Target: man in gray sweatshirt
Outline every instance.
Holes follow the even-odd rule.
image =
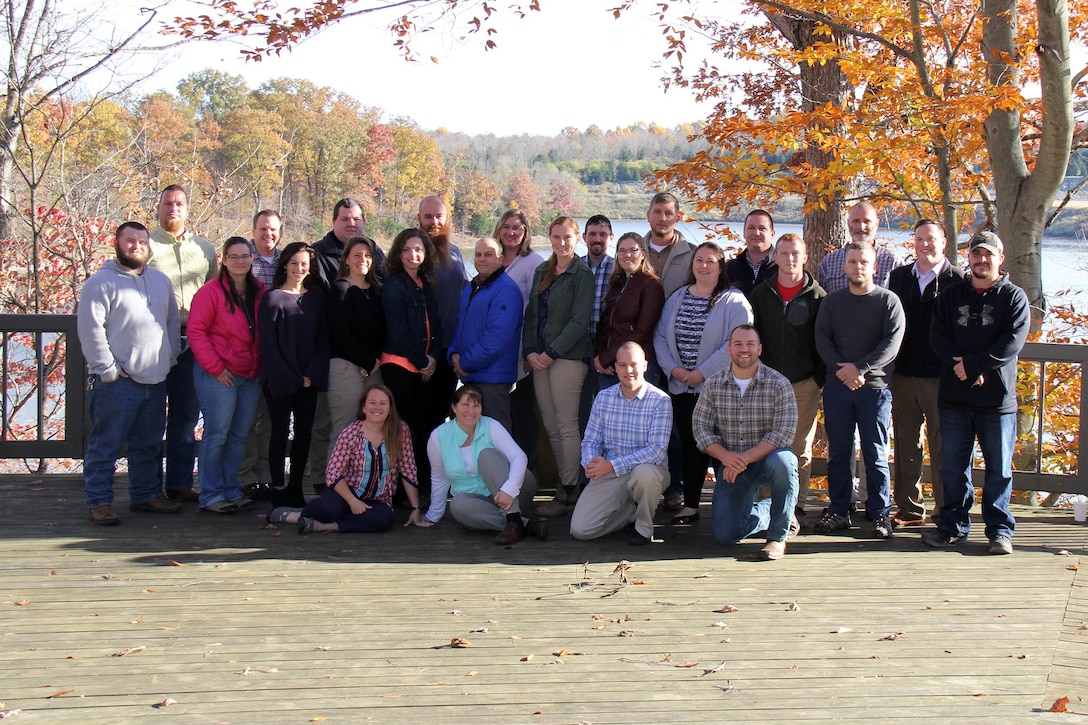
[[[905,333],[905,315],[898,296],[874,283],[877,256],[872,245],[864,242],[850,242],[846,247],[844,267],[849,287],[828,294],[822,302],[816,319],[815,340],[816,348],[827,369],[823,393],[825,427],[828,439],[828,486],[830,505],[813,530],[825,534],[852,527],[849,511],[852,488],[853,440],[856,429],[860,437],[868,490],[867,513],[873,521],[873,533],[876,538],[891,538],[888,450],[891,403],[890,383],[895,359]]]
[[[166,423],[166,378],[181,352],[179,311],[171,282],[165,274],[147,266],[150,250],[148,230],[141,224],[128,221],[117,228],[114,239],[116,257],[86,280],[77,306],[77,325],[79,338],[88,369],[88,392],[91,427],[84,459],[84,484],[91,521],[102,526],[120,523],[112,508],[115,466],[124,444],[127,450],[131,510],[156,513],[179,513],[182,505],[163,498],[158,477],[162,442]]]

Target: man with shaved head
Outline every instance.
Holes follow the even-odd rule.
[[[879,218],[877,209],[869,202],[863,201],[853,205],[848,214],[848,224],[851,241],[866,243],[874,247],[876,254],[876,270],[872,282],[877,286],[886,288],[889,274],[896,267],[900,265],[900,258],[891,250],[876,243],[876,235],[879,229]],[[843,270],[846,257],[846,245],[827,254],[818,264],[817,279],[821,287],[829,294],[834,291],[849,288],[849,282]]]

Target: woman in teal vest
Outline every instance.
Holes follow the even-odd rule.
[[[512,545],[524,537],[527,530],[543,540],[547,537],[545,523],[527,518],[538,485],[527,467],[527,457],[503,426],[494,420],[482,415],[483,391],[470,383],[455,391],[452,402],[453,419],[436,428],[428,439],[427,452],[431,467],[431,500],[429,509],[420,525],[438,522],[444,514],[449,494],[449,509],[455,520],[471,529],[501,531],[495,541],[499,545]]]

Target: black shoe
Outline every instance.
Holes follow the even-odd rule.
[[[809,526],[809,522],[806,510],[801,507],[795,507],[794,517],[798,524],[800,530],[806,530]]]
[[[878,514],[874,517],[873,528],[873,534],[875,538],[882,539],[891,539],[893,535],[893,531],[891,522],[887,515],[883,514]]]
[[[672,518],[670,522],[671,525],[689,525],[698,522],[700,519],[700,512],[695,512],[694,514],[686,515],[679,515]]]
[[[815,524],[814,529],[815,533],[827,534],[842,530],[846,530],[852,528],[852,523],[849,514],[844,515],[834,513],[826,510],[819,521]]]
[[[267,500],[271,497],[272,487],[271,483],[254,482],[246,485],[242,487],[242,493],[246,496],[253,500]]]
[[[921,542],[926,546],[932,548],[946,548],[964,543],[967,539],[967,534],[957,536],[943,529],[938,528],[936,529],[924,532],[921,536]]]
[[[642,535],[636,531],[633,531],[628,540],[629,545],[634,546],[645,546],[652,543],[652,539]]]

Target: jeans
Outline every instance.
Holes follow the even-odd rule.
[[[941,474],[944,487],[944,499],[940,514],[939,527],[955,536],[966,536],[971,526],[969,513],[974,500],[974,490],[971,477],[972,457],[976,436],[984,459],[985,475],[982,496],[982,510],[986,537],[991,540],[997,536],[1012,537],[1015,529],[1015,520],[1009,509],[1012,485],[1012,459],[1016,434],[1016,413],[977,413],[939,408],[942,439],[942,461]]]
[[[255,415],[260,395],[260,387],[256,377],[246,378],[235,376],[232,387],[225,386],[198,364],[194,368],[194,383],[204,420],[203,436],[199,448],[200,507],[206,507],[224,499],[232,500],[241,496],[238,472],[245,453],[246,439]]]
[[[166,433],[165,489],[169,490],[193,489],[194,477],[194,467],[197,451],[195,433],[200,411],[194,384],[195,359],[192,350],[186,346],[166,379],[168,403]]]
[[[719,465],[712,501],[712,529],[716,539],[724,545],[732,545],[757,532],[765,530],[768,540],[785,541],[797,499],[798,485],[797,458],[789,448],[782,448],[751,464],[731,483],[725,480]],[[756,501],[756,493],[763,485],[771,488],[771,497]]]
[[[859,432],[862,456],[865,466],[867,493],[866,509],[870,517],[887,516],[891,508],[888,458],[889,428],[891,416],[891,391],[886,388],[862,388],[853,392],[837,382],[828,381],[823,390],[825,425],[828,441],[828,486],[830,498],[829,513],[848,515],[853,487],[853,446],[855,429]]]
[[[104,383],[96,377],[88,394],[91,427],[84,459],[84,484],[88,508],[112,503],[115,467],[123,445],[127,446],[130,503],[141,503],[157,496],[160,490],[159,480],[163,434],[166,426],[166,382],[150,385],[139,384],[124,376],[112,382]]]

